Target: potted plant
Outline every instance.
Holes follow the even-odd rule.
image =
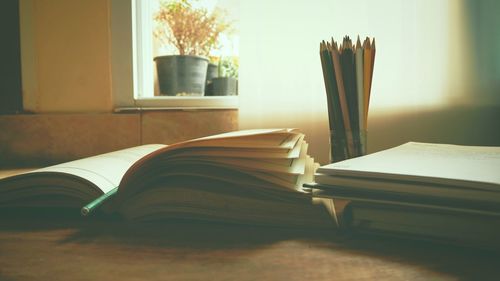
[[[161,95],[203,95],[205,88],[208,61],[207,57],[211,49],[217,45],[220,33],[229,28],[229,24],[225,22],[221,11],[215,10],[210,14],[205,8],[195,8],[186,0],[161,1],[159,11],[153,16],[158,25],[153,35],[163,44],[172,45],[178,50],[178,55],[159,56],[154,58],[157,68],[158,79]]]
[[[220,58],[218,64],[218,73],[217,77],[211,79],[209,84],[210,90],[210,95],[218,96],[237,95],[238,93],[238,66],[239,66],[237,57],[233,57],[231,58]]]
[[[205,92],[205,95],[209,96],[213,95],[212,83],[212,79],[218,77],[218,64],[213,61],[213,58],[210,58],[209,61],[207,72]]]

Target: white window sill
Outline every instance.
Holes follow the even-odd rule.
[[[238,96],[206,96],[200,97],[178,96],[159,96],[155,97],[135,99],[135,106],[120,106],[115,108],[115,112],[142,110],[186,110],[209,109],[238,109]]]

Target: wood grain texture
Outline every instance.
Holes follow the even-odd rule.
[[[347,237],[329,230],[324,231],[270,228],[187,222],[171,222],[159,224],[135,224],[104,220],[83,221],[79,218],[49,219],[3,216],[0,220],[0,280],[495,280],[500,272],[498,255],[483,251],[418,242],[370,237]]]

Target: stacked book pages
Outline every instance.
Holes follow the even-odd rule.
[[[94,213],[112,213],[129,220],[153,221],[174,219],[212,221],[229,223],[297,227],[312,226],[331,229],[335,224],[329,211],[334,209],[331,203],[323,204],[326,200],[314,200],[311,195],[302,189],[302,183],[312,181],[317,164],[307,155],[308,146],[303,134],[294,129],[257,129],[232,132],[190,140],[170,145],[152,144],[139,146],[64,163],[9,177],[0,180],[0,213],[21,210],[42,211],[53,208],[66,208],[60,212],[78,213],[80,209],[85,216]]]
[[[489,147],[420,143],[410,142],[397,147],[364,156],[327,165],[319,168],[314,183],[308,186],[313,187],[316,196],[345,200],[349,202],[343,212],[341,220],[344,226],[352,231],[386,234],[442,241],[456,244],[477,246],[500,249],[498,239],[500,232],[500,147]]]

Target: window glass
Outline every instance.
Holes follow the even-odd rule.
[[[162,0],[144,1],[138,0],[136,7],[136,46],[137,82],[136,98],[150,98],[165,95],[160,86],[156,62],[158,57],[183,54],[202,56],[208,59],[207,69],[209,78],[218,76],[238,78],[239,58],[239,51],[238,47],[239,39],[239,2],[234,0]],[[190,93],[178,93],[177,95],[190,95]]]

